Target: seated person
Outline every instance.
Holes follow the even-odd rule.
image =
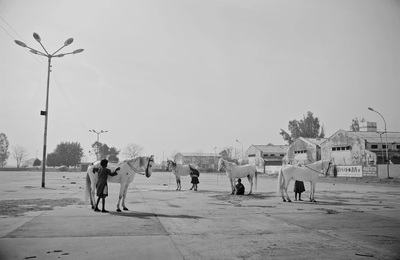
[[[245,189],[244,185],[241,183],[241,179],[240,178],[236,181],[238,182],[235,187],[236,191],[236,195],[244,195]]]

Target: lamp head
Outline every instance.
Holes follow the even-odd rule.
[[[33,35],[34,39],[40,43],[41,42],[41,38],[38,33],[34,32]]]
[[[27,48],[27,45],[21,41],[17,40],[14,40],[15,43],[20,46],[25,48],[26,46]]]
[[[69,45],[73,42],[73,38],[70,38],[66,40],[64,44],[64,46],[68,46]]]
[[[370,107],[368,107],[369,110],[374,111],[374,109]]]
[[[78,49],[72,52],[74,54],[80,53],[84,51],[84,49]]]

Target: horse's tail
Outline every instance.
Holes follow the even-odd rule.
[[[279,171],[278,177],[277,192],[279,194],[280,194],[284,186],[285,180],[283,173],[283,166],[282,166]]]
[[[86,176],[86,181],[85,196],[85,204],[89,203],[88,202],[89,195],[90,197],[91,195],[91,182],[90,177],[88,172]]]
[[[257,174],[258,176],[257,167],[255,170],[255,182],[254,185],[256,191],[257,189]]]

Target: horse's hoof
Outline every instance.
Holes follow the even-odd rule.
[[[283,202],[286,202],[285,198],[284,200],[283,198]]]
[[[286,201],[291,202],[293,202],[289,199]]]
[[[128,211],[129,209],[125,207],[123,207],[123,210]]]
[[[121,212],[121,210],[119,209],[115,210],[118,212]]]

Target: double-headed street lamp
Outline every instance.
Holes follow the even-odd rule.
[[[89,130],[89,132],[92,132],[97,134],[97,150],[99,147],[98,148],[99,139],[99,135],[103,133],[107,133],[108,131],[101,130],[98,132],[95,130]],[[98,157],[99,149],[96,153],[96,158],[98,161],[99,157],[98,159],[99,155]]]
[[[370,107],[368,107],[369,110],[375,112],[381,116],[384,122],[385,127],[386,143],[386,157],[387,171],[387,175],[388,177],[386,178],[390,179],[389,172],[389,162],[388,149],[387,132],[386,122],[383,116],[377,111]]]
[[[45,115],[44,138],[43,152],[42,169],[42,187],[45,188],[45,177],[46,157],[47,135],[48,112],[49,94],[49,87],[51,67],[51,59],[54,57],[63,57],[70,54],[76,54],[85,50],[83,49],[78,49],[72,52],[59,54],[56,55],[60,50],[69,45],[73,42],[73,38],[70,38],[65,41],[63,46],[53,53],[51,54],[48,52],[41,42],[41,37],[35,32],[33,35],[34,39],[41,45],[45,53],[34,49],[28,46],[21,41],[15,39],[15,43],[20,46],[29,49],[31,53],[38,55],[43,56],[48,58],[47,84],[46,101],[46,107],[45,111],[41,111],[41,115]]]

